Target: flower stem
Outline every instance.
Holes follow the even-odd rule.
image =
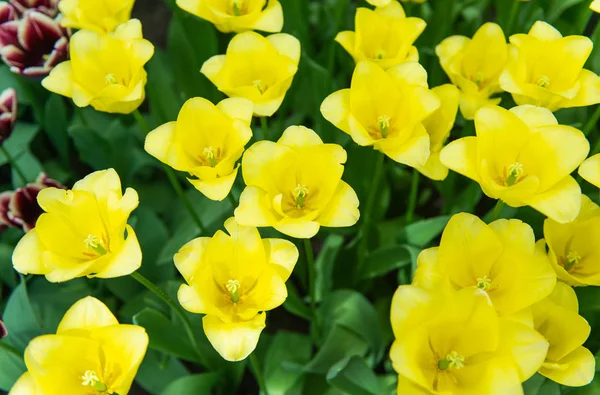
[[[8,151],[4,146],[0,145],[0,149],[4,155],[7,159],[8,162],[12,169],[14,169],[17,174],[18,174],[19,178],[21,178],[23,185],[27,185],[27,179],[23,172],[18,166]]]
[[[509,19],[508,19],[505,31],[505,32],[508,37],[511,33],[512,35],[512,30],[516,16],[518,15],[518,12],[520,0],[513,0],[513,3],[510,9]]]
[[[315,261],[311,241],[310,239],[305,239],[303,240],[307,263],[308,269],[308,281],[310,304],[311,310],[316,319],[316,280]]]
[[[250,364],[253,371],[253,373],[256,379],[260,390],[264,395],[268,395],[268,393],[264,378],[260,367],[260,364],[257,357],[256,357],[255,353],[251,353],[249,357]]]
[[[420,173],[415,169],[413,169],[411,183],[411,188],[409,198],[409,202],[405,218],[405,225],[412,223],[416,206],[418,195],[419,181]]]
[[[4,341],[0,341],[0,349],[3,349],[19,358],[21,360],[25,359],[24,358],[22,353],[12,346]]]
[[[492,222],[496,220],[499,216],[503,208],[505,203],[501,200],[499,199],[496,204],[490,216],[489,222],[491,223]]]
[[[261,124],[263,136],[263,140],[269,140],[269,133],[268,120],[266,116],[264,116],[260,118],[261,120]]]
[[[138,272],[133,272],[130,276],[156,295],[164,301],[181,319],[185,330],[189,338],[191,344],[198,357],[199,362],[208,368],[208,365],[201,352],[198,346],[195,335],[194,335],[191,323],[180,306],[171,299],[164,291],[144,276]]]
[[[582,131],[585,136],[587,136],[592,129],[597,125],[598,121],[600,118],[600,105],[597,105],[595,110],[592,116],[589,120],[585,125]]]
[[[202,234],[206,235],[207,231],[191,203],[187,197],[172,168],[163,163],[163,168],[173,188],[193,219]],[[141,129],[143,137],[147,135],[150,129],[148,124],[137,108],[132,114],[136,120]]]

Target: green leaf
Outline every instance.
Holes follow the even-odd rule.
[[[43,171],[43,167],[37,158],[28,150],[26,150],[20,155],[16,158],[15,162],[19,169],[23,172],[25,177],[28,182],[33,182],[39,175]],[[12,179],[13,187],[16,188],[24,186],[22,179],[14,168],[12,170]]]
[[[17,380],[27,369],[22,359],[17,357],[0,347],[0,390],[8,392]]]
[[[360,279],[370,279],[382,276],[392,271],[411,264],[411,255],[407,246],[403,245],[396,245],[380,248],[369,253],[360,274]]]
[[[69,137],[67,133],[68,125],[69,122],[67,108],[62,97],[57,95],[51,95],[45,104],[44,119],[44,128],[50,140],[57,150],[64,163],[68,163],[69,157]]]
[[[528,380],[523,384],[524,394],[527,395],[561,395],[560,386],[556,383],[548,379],[541,375],[536,373],[533,377]]]
[[[12,265],[12,259],[13,247],[3,243],[0,243],[0,280],[12,288],[17,287],[17,277],[16,272]]]
[[[221,379],[218,373],[205,373],[203,374],[198,374],[180,378],[170,383],[165,390],[161,391],[161,395],[171,395],[194,394],[210,394],[212,389]]]
[[[143,388],[152,394],[160,394],[171,382],[189,375],[188,371],[182,362],[168,355],[157,352],[149,349],[139,369],[135,381]]]
[[[22,122],[17,122],[10,137],[3,143],[4,148],[9,152],[13,159],[16,159],[26,151],[27,151],[30,144],[33,139],[39,131],[39,127],[38,125]],[[4,155],[0,154],[0,165],[5,165],[8,161]]]
[[[419,247],[424,247],[440,235],[448,222],[451,216],[440,216],[438,217],[430,218],[413,223],[405,227],[405,233],[408,244]]]
[[[290,282],[286,284],[288,292],[288,296],[286,300],[282,306],[289,312],[300,317],[310,320],[312,319],[312,314],[309,307],[304,302],[300,296],[295,286]]]
[[[342,236],[335,234],[329,234],[325,240],[318,254],[318,256],[315,262],[316,270],[316,299],[319,303],[324,297],[333,287],[333,282],[332,275],[336,259],[344,242],[344,238]]]
[[[69,135],[73,138],[74,143],[79,155],[80,160],[95,169],[104,169],[110,167],[110,159],[111,153],[110,144],[104,139],[93,129],[86,126],[76,125],[72,125],[68,130]]]
[[[3,315],[3,320],[10,335],[5,339],[19,350],[24,350],[30,340],[34,337],[42,334],[39,322],[36,316],[29,297],[25,283],[21,283],[14,289],[7,302]]]
[[[380,384],[376,375],[365,363],[361,357],[353,356],[340,361],[331,368],[327,374],[327,380],[332,386],[341,390],[346,394],[351,395],[379,395],[381,392]]]
[[[310,360],[312,345],[310,338],[306,335],[284,331],[280,331],[273,337],[266,354],[265,359],[264,374],[268,391],[272,395],[285,394],[291,389],[296,387],[303,373],[302,366]]]
[[[343,326],[339,325],[334,325],[329,332],[322,345],[320,346],[316,355],[303,369],[307,372],[326,374],[334,364],[343,359],[355,355],[362,356],[368,351],[369,347],[368,343],[363,340],[359,335]]]

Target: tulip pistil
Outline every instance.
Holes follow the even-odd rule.
[[[232,0],[232,6],[233,12],[235,16],[239,16],[241,15],[241,11],[243,0]]]
[[[384,58],[385,58],[386,54],[386,52],[382,49],[381,49],[377,52],[376,57],[376,59],[380,60]]]
[[[567,262],[563,266],[566,271],[570,271],[576,265],[580,262],[581,258],[581,257],[577,252],[573,251],[569,251],[566,257],[567,258]]]
[[[485,275],[481,278],[478,278],[476,279],[477,283],[477,288],[486,291],[490,288],[492,281],[487,275]]]
[[[239,299],[239,289],[241,285],[239,281],[237,280],[228,280],[227,284],[225,286],[233,303],[238,303]]]
[[[87,370],[81,378],[82,382],[82,386],[86,386],[92,387],[97,391],[102,393],[106,393],[108,391],[108,387],[100,381],[95,371]]]
[[[262,94],[265,92],[266,88],[262,80],[258,79],[253,81],[253,86],[258,89],[261,94]]]
[[[550,81],[549,77],[545,76],[543,76],[538,79],[537,84],[538,85],[543,88],[545,88],[549,86],[550,85]]]
[[[207,147],[205,147],[203,151],[203,156],[206,158],[209,163],[211,167],[215,167],[217,163],[215,157],[215,149],[211,146]]]
[[[456,351],[452,351],[443,359],[438,361],[438,368],[441,370],[455,369],[459,369],[464,368],[464,364],[465,358],[457,353]]]
[[[296,188],[294,190],[293,194],[295,199],[296,207],[297,209],[301,209],[304,208],[305,199],[308,194],[308,189],[305,185],[297,184]]]
[[[105,81],[107,85],[112,85],[117,84],[117,79],[115,75],[116,74],[110,73],[105,76]]]
[[[381,115],[377,119],[381,134],[385,139],[388,135],[388,130],[390,126],[390,122],[391,118],[389,116],[385,115]]]
[[[89,234],[84,241],[85,244],[87,248],[90,248],[97,252],[101,256],[106,254],[107,252],[103,245],[102,244],[102,240],[96,236],[91,234]]]
[[[524,173],[524,169],[522,164],[518,162],[516,162],[508,166],[508,175],[505,182],[506,186],[512,186],[518,182],[522,177]]]

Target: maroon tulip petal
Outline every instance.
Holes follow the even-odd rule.
[[[2,24],[9,21],[16,20],[18,17],[16,12],[13,7],[9,4],[5,2],[1,2],[3,3],[0,3],[0,24]]]
[[[5,337],[8,335],[8,331],[7,331],[6,327],[2,321],[0,319],[0,339],[4,338]]]
[[[0,49],[0,54],[5,62],[12,67],[21,68],[25,67],[26,53],[22,50],[13,45],[9,45]]]
[[[18,37],[19,21],[10,21],[0,25],[0,48],[9,45],[19,45]]]
[[[7,226],[13,226],[12,222],[8,216],[10,200],[11,200],[13,193],[12,191],[6,191],[1,193],[0,194],[0,224]]]

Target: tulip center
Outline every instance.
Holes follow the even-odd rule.
[[[209,146],[204,148],[203,153],[204,158],[207,160],[211,167],[215,167],[217,163],[215,156],[215,152],[216,150],[211,146]]]
[[[81,378],[82,382],[82,386],[87,387],[92,387],[97,391],[101,393],[109,393],[108,388],[98,377],[95,371],[87,370]]]
[[[227,284],[225,286],[226,289],[229,293],[230,298],[233,303],[238,303],[240,297],[239,294],[239,290],[241,285],[239,281],[237,280],[228,280]]]
[[[550,84],[550,78],[546,76],[542,76],[537,80],[536,84],[543,88],[545,88],[549,86]]]
[[[481,278],[478,278],[476,279],[477,283],[477,288],[486,291],[490,288],[492,281],[487,275],[485,275]]]
[[[233,13],[235,16],[239,16],[242,15],[242,9],[244,0],[232,0],[232,7]]]
[[[386,51],[383,49],[379,49],[376,54],[376,59],[380,60],[385,58],[386,56]]]
[[[521,180],[524,174],[524,168],[522,164],[518,162],[516,162],[508,166],[507,170],[507,174],[505,180],[505,186],[512,186]]]
[[[566,271],[569,271],[575,267],[579,263],[582,258],[581,257],[577,252],[573,251],[569,251],[566,257],[567,261],[563,266]]]
[[[254,80],[253,83],[252,83],[255,88],[257,88],[261,95],[265,92],[266,88],[265,84],[264,83],[261,79],[256,79],[258,80]]]
[[[295,199],[296,209],[300,209],[304,208],[305,200],[308,194],[308,190],[307,186],[299,184],[297,184],[297,185],[293,192],[293,195]]]
[[[104,242],[98,237],[92,234],[89,234],[84,241],[85,244],[88,249],[90,249],[94,250],[97,254],[101,256],[106,255],[107,251],[104,246]]]
[[[113,85],[118,83],[116,75],[112,73],[110,73],[105,76],[105,81],[106,85]]]
[[[389,116],[385,115],[380,115],[377,120],[381,134],[385,139],[388,135],[388,131],[390,126],[390,122],[391,118]]]
[[[474,79],[474,81],[477,86],[480,88],[484,80],[483,72],[479,71],[475,74]]]
[[[457,353],[456,351],[452,351],[443,359],[438,361],[438,367],[440,370],[459,369],[464,368],[464,364],[465,358]]]

